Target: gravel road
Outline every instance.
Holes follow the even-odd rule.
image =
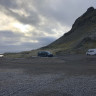
[[[31,64],[31,68],[32,66],[33,68],[31,72],[30,74],[29,70],[30,72],[30,67],[28,72],[28,70],[26,67],[26,66],[28,66],[23,63],[20,62],[24,60],[11,59],[11,63],[9,59],[7,60],[1,60],[2,62],[0,62],[0,96],[96,96],[96,77],[95,72],[92,76],[93,71],[91,74],[89,74],[90,70],[89,70],[88,74],[72,74],[70,75],[66,74],[67,70],[66,72],[64,71],[59,70],[59,68],[58,68],[54,70],[53,66],[50,67],[51,71],[52,69],[57,72],[52,72],[54,71],[49,72],[44,70],[44,72],[40,72],[40,74],[35,74],[31,73],[34,72],[36,69],[36,67],[35,65],[33,66]],[[58,64],[65,64],[65,60],[64,63],[61,58],[60,61],[58,59],[57,62]],[[17,61],[20,65],[24,64],[25,67],[20,66],[15,66],[15,65]],[[29,60],[24,63],[31,62],[33,62],[34,61],[34,65],[35,63],[36,65],[36,61],[33,60]],[[43,60],[41,64],[40,62],[40,67],[38,72],[40,71],[43,66],[43,64],[42,66]],[[49,63],[55,61],[53,59],[49,61]],[[15,68],[11,65],[9,64],[13,63],[14,64],[12,65],[16,67]],[[95,63],[92,60],[93,64]],[[70,72],[70,67],[68,67],[69,69]],[[64,59],[68,59],[67,57]],[[46,61],[45,59],[44,63]],[[90,69],[89,66],[88,68]],[[35,67],[35,70],[34,70],[33,69],[34,69]],[[55,59],[57,59],[56,57]],[[91,66],[93,66],[92,64]],[[44,68],[46,68],[45,66]],[[25,71],[26,69],[27,71]],[[5,64],[4,62],[5,61]],[[47,63],[48,65],[48,62]],[[80,70],[79,71],[80,73]]]

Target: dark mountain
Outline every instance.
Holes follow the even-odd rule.
[[[66,53],[84,53],[87,49],[92,48],[96,48],[96,9],[95,9],[92,7],[90,7],[84,14],[77,19],[73,25],[71,30],[65,34],[60,38],[54,42],[47,46],[40,48],[43,50],[47,50],[49,49],[57,53],[57,54]]]

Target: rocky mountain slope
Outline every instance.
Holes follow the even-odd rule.
[[[95,9],[92,7],[90,7],[84,14],[77,19],[73,25],[71,30],[67,33],[65,34],[60,38],[54,42],[47,46],[41,48],[42,50],[46,50],[50,49],[55,51],[54,52],[58,53],[56,54],[71,53],[84,53],[87,49],[92,48],[96,48],[96,9]]]

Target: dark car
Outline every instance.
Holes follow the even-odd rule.
[[[48,51],[39,51],[38,54],[38,56],[43,57],[53,57],[53,54]]]

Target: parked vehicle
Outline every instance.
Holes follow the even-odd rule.
[[[48,51],[39,51],[38,54],[38,56],[43,57],[53,57],[53,54]]]
[[[86,55],[96,55],[96,49],[89,49],[86,53]]]
[[[3,57],[5,55],[0,54],[0,57]]]

